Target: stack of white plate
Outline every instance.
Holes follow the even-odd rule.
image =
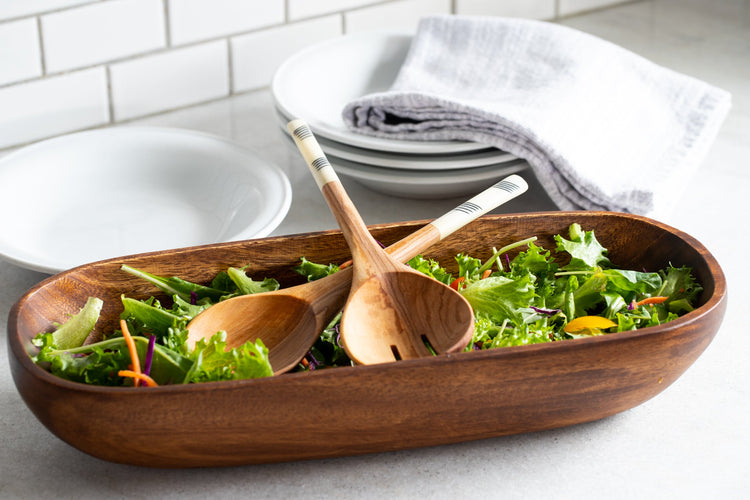
[[[364,33],[335,38],[309,47],[293,55],[280,66],[273,78],[271,90],[279,121],[283,128],[291,119],[300,118],[308,123],[334,168],[340,175],[349,177],[374,190],[393,195],[412,198],[439,198],[465,195],[483,189],[502,177],[528,168],[527,163],[506,152],[479,143],[456,141],[413,141],[378,138],[355,133],[348,129],[341,116],[344,106],[352,100],[367,94],[387,90],[394,80],[407,54],[412,35],[385,33]]]

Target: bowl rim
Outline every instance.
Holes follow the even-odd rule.
[[[258,163],[266,166],[267,175],[280,190],[274,198],[275,213],[270,212],[262,218],[266,221],[250,233],[250,224],[231,234],[222,235],[223,243],[262,238],[267,236],[276,229],[288,214],[291,207],[293,195],[291,184],[288,176],[280,166],[260,156],[258,152],[230,138],[208,132],[178,127],[150,125],[126,125],[90,129],[72,132],[48,138],[16,149],[0,158],[0,170],[24,159],[59,145],[63,147],[87,137],[94,139],[98,137],[123,136],[126,141],[131,140],[133,136],[144,135],[151,137],[160,135],[172,138],[190,138],[223,146],[234,155],[239,154],[247,158],[254,158]],[[58,268],[59,262],[44,260],[40,262],[14,246],[6,247],[0,237],[0,259],[21,267],[40,272],[53,274],[69,270]]]

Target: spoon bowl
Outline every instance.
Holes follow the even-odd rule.
[[[360,284],[358,288],[350,294],[341,322],[342,336],[346,350],[361,364],[371,364],[387,361],[423,357],[436,353],[455,352],[462,349],[472,338],[474,317],[472,310],[465,307],[465,299],[452,289],[433,279],[414,273],[401,271],[384,273],[370,277]],[[458,343],[454,337],[454,332],[461,332]],[[383,324],[391,325],[391,328],[381,328]],[[418,336],[411,332],[421,332]]]
[[[189,333],[188,342],[192,344],[221,330],[227,332],[227,343],[229,347],[237,347],[249,341],[261,339],[269,350],[269,361],[276,375],[293,369],[310,349],[319,334],[343,307],[351,280],[351,270],[345,269],[323,279],[271,292],[244,295],[222,301],[196,316],[188,325]]]

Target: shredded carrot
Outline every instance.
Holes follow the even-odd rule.
[[[453,280],[449,286],[455,290],[458,291],[461,285],[465,280],[465,278],[464,277],[460,277]]]
[[[650,305],[659,304],[664,302],[669,298],[665,296],[655,296],[653,297],[645,298],[640,301],[636,302],[635,305],[637,307],[643,305]]]
[[[493,272],[489,269],[488,269],[484,271],[481,277],[481,279],[485,279],[488,278],[491,274]]]
[[[130,370],[118,370],[118,376],[125,377],[130,377],[134,379],[136,383],[140,381],[144,382],[146,386],[150,387],[154,387],[159,386],[150,376]]]
[[[135,343],[129,331],[125,320],[121,320],[120,324],[124,339],[128,348],[131,359],[132,371],[140,376],[142,374],[141,370],[139,357],[137,352]],[[135,377],[135,386],[139,386],[139,377]]]
[[[348,267],[352,264],[352,260],[348,260],[344,262],[339,266],[339,268],[340,270]]]

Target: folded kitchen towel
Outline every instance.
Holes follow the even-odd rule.
[[[731,105],[731,94],[704,82],[653,63],[615,44],[561,25],[533,20],[446,15],[423,18],[413,39],[408,54],[390,90],[363,96],[347,104],[342,113],[347,126],[354,132],[393,139],[474,141],[494,146],[527,160],[543,187],[560,209],[613,210],[656,216],[668,215],[709,149]]]

